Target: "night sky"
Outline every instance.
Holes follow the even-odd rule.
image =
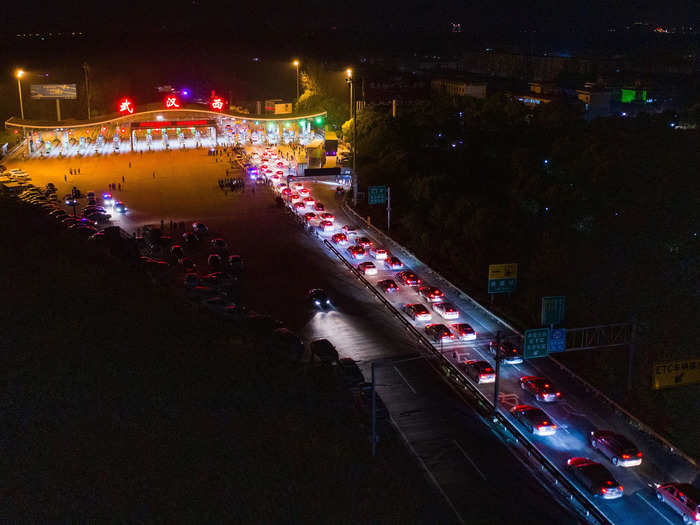
[[[698,24],[698,2],[693,0],[670,0],[666,1],[638,0],[575,2],[563,2],[556,0],[540,0],[534,3],[509,0],[497,2],[475,2],[451,0],[397,0],[341,2],[325,0],[309,0],[301,4],[297,2],[218,2],[210,0],[194,0],[187,2],[164,1],[134,2],[70,2],[71,9],[37,9],[35,4],[17,2],[0,14],[1,25],[15,31],[70,29],[87,30],[156,30],[187,31],[204,29],[226,31],[232,34],[269,27],[293,39],[296,31],[328,27],[367,29],[392,28],[407,30],[444,28],[451,21],[459,21],[465,31],[480,33],[509,31],[527,26],[543,31],[557,29],[605,30],[610,25],[627,25],[639,20],[660,25]]]

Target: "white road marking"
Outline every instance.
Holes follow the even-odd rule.
[[[463,525],[466,525],[466,523],[459,513],[449,497],[447,495],[438,482],[433,473],[429,470],[424,461],[416,452],[412,445],[408,440],[398,424],[394,421],[394,425],[398,430],[404,441],[411,451],[412,454],[417,458],[435,486],[439,491],[446,501],[454,513],[459,522]]]
[[[393,366],[394,369],[404,382],[414,394],[417,394],[416,390],[411,385],[404,376],[399,370],[396,366]]]
[[[639,492],[635,494],[639,497],[650,507],[658,514],[668,523],[672,525],[676,524],[670,520],[663,514],[653,505]]]
[[[453,439],[454,444],[456,445],[465,457],[470,463],[482,478],[483,478],[485,482],[487,479],[485,475],[478,467],[475,463],[470,457],[464,450],[460,444],[455,440]]]

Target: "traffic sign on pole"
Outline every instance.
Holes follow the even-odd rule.
[[[387,199],[387,186],[370,186],[368,189],[368,204],[381,204],[386,203]]]
[[[562,328],[558,328],[554,329],[551,329],[549,335],[549,344],[548,348],[550,353],[555,352],[561,352],[565,350],[566,346],[566,329]]]
[[[510,263],[506,264],[495,264],[489,265],[488,288],[488,294],[503,293],[509,293],[514,292],[517,286],[517,273],[518,267],[517,263]]]
[[[564,319],[565,315],[566,303],[566,296],[547,296],[542,297],[541,316],[541,321],[543,325],[553,325],[560,324]]]
[[[538,328],[538,329],[525,330],[525,335],[523,349],[523,358],[526,359],[544,357],[548,355],[549,328]]]

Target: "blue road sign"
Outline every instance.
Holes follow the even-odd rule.
[[[566,346],[566,329],[562,328],[552,329],[551,328],[549,336],[549,352],[561,352],[565,350]]]

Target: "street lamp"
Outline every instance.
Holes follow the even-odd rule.
[[[295,60],[294,59],[293,64],[296,68],[296,96],[297,102],[300,96],[299,91],[299,68],[300,62],[299,60]]]
[[[354,98],[354,87],[353,89],[354,80],[352,74],[352,69],[349,67],[346,71],[346,83],[348,83],[350,87],[350,117],[353,121],[353,137],[351,145],[352,147],[352,172],[353,194],[353,207],[357,208],[358,179],[356,171],[357,143],[357,129],[356,106]]]
[[[24,119],[23,104],[22,100],[21,83],[21,79],[25,74],[25,73],[22,69],[18,69],[15,74],[18,84],[19,101],[20,103],[21,117],[23,121]]]

